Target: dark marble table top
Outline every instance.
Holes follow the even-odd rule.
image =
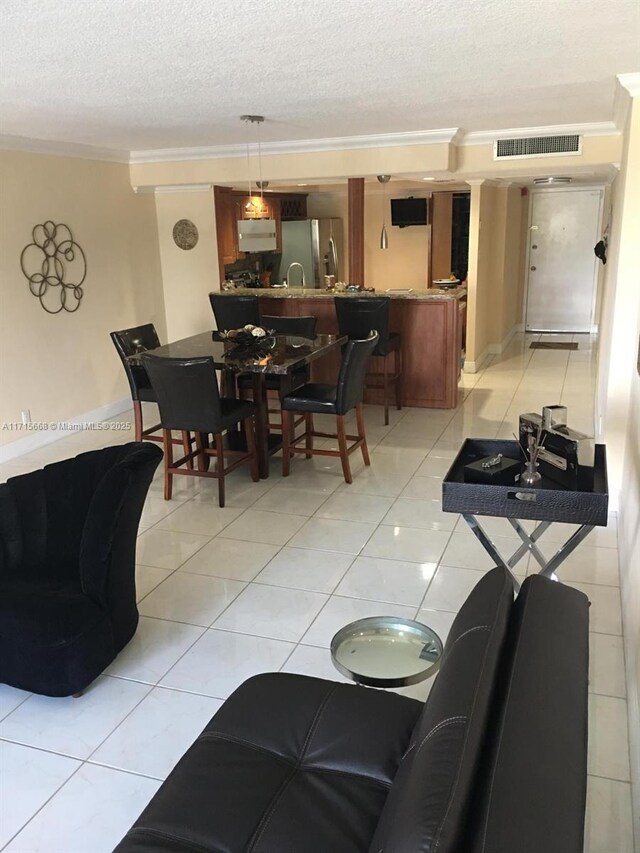
[[[233,358],[233,347],[231,343],[221,340],[217,332],[204,332],[145,352],[149,354],[162,357],[187,358],[211,356],[217,369],[225,368],[237,372],[247,373],[286,374],[294,371],[329,352],[347,341],[347,337],[335,335],[318,335],[313,339],[296,336],[276,335],[273,349],[268,350],[266,364],[263,355]],[[140,355],[136,354],[129,357],[131,363],[140,364]]]

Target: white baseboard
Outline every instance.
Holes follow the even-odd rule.
[[[521,324],[515,324],[504,338],[502,342],[498,343],[490,344],[487,349],[490,355],[500,354],[504,352],[515,335],[517,333],[524,330],[524,326]]]
[[[481,370],[490,356],[489,348],[487,347],[475,361],[465,360],[463,369],[465,373],[475,374]]]
[[[40,429],[31,431],[24,437],[5,445],[0,446],[0,463],[9,461],[78,432],[73,426],[98,423],[114,417],[131,408],[133,404],[130,397],[104,405],[93,410],[71,418],[67,418],[60,422],[56,422],[56,429]],[[62,427],[57,426],[62,423]]]

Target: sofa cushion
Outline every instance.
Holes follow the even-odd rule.
[[[588,600],[582,592],[535,574],[525,580],[513,610],[508,635],[508,643],[491,720],[482,776],[478,783],[468,841],[464,848],[469,853],[533,853],[580,853],[583,849],[587,770],[588,662]]]
[[[366,853],[394,777],[423,705],[415,700],[372,689],[279,672],[250,678],[229,698],[182,759],[117,849],[118,853],[148,851],[221,851],[232,853]]]
[[[446,643],[439,673],[400,767],[370,847],[370,853],[457,853],[465,849],[461,839],[473,795],[474,782],[478,771],[498,669],[514,595],[513,582],[508,572],[500,567],[484,575],[469,596],[455,619]]]

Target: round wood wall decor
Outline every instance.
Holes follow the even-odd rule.
[[[195,247],[198,241],[199,237],[197,228],[193,222],[187,219],[181,219],[175,223],[173,230],[173,237],[174,241],[178,247],[184,250],[189,250]]]

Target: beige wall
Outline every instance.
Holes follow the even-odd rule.
[[[214,321],[208,298],[209,292],[220,288],[213,189],[199,191],[155,193],[155,200],[159,246],[161,260],[167,335],[169,340],[177,340],[213,328]],[[190,219],[196,226],[199,233],[198,244],[191,250],[180,249],[173,240],[173,227],[179,219]]]
[[[152,321],[162,336],[166,335],[154,202],[152,195],[137,196],[132,192],[127,165],[5,151],[0,154],[0,423],[21,421],[21,410],[30,409],[32,421],[62,421],[128,397],[128,385],[109,336],[109,331]],[[32,294],[18,264],[23,247],[31,241],[32,227],[47,220],[67,224],[88,259],[83,301],[76,313],[47,314]],[[24,433],[0,430],[1,445],[26,437]]]
[[[612,508],[619,510],[619,550],[621,590],[627,678],[631,762],[636,812],[636,844],[640,846],[640,378],[636,369],[640,328],[640,97],[630,102],[620,174],[613,188],[610,244],[606,268],[602,312],[597,412],[601,426],[601,437],[606,443]]]
[[[425,290],[427,286],[428,254],[428,226],[415,226],[402,229],[390,225],[390,198],[403,196],[428,196],[427,192],[421,187],[410,191],[394,192],[392,185],[387,185],[386,204],[386,222],[389,245],[387,250],[380,249],[380,235],[382,224],[384,194],[375,184],[373,190],[367,185],[365,189],[365,285],[383,292],[388,288],[412,287],[416,290]],[[343,219],[345,242],[344,254],[346,263],[348,247],[348,218],[346,188],[344,193],[310,193],[308,199],[307,211],[310,218],[329,217],[339,217]],[[346,268],[343,262],[344,274],[346,278]]]

